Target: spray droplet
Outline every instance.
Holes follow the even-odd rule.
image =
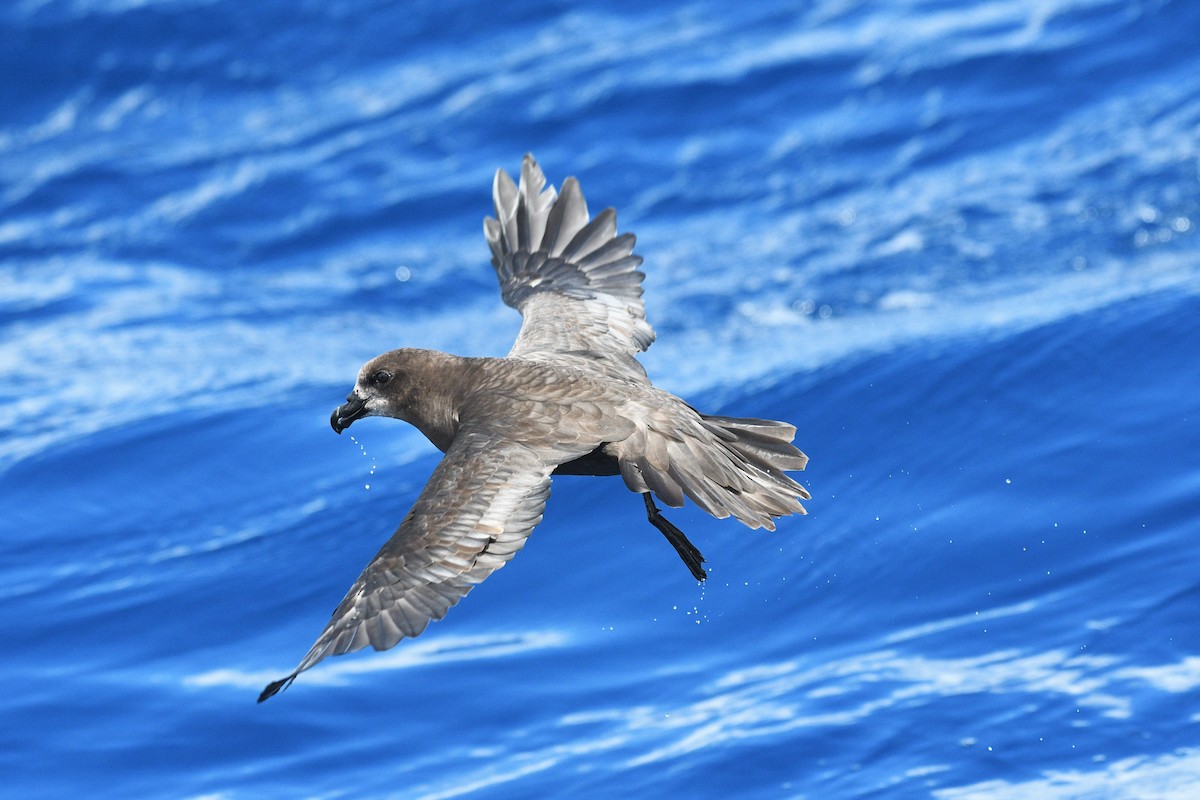
[[[351,434],[350,438],[359,448],[364,457],[368,456],[364,445],[360,442]],[[373,476],[377,466],[373,457],[369,469],[369,475]],[[365,485],[365,489],[370,490],[370,485],[369,483]]]

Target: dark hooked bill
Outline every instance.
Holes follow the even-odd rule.
[[[331,415],[330,422],[334,431],[339,434],[351,425],[354,421],[367,415],[366,401],[352,392],[347,398],[347,402],[334,410]]]

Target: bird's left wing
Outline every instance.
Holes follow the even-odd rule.
[[[645,318],[642,290],[641,257],[632,253],[636,238],[630,233],[616,235],[616,213],[611,207],[591,218],[577,180],[568,177],[558,195],[531,155],[525,155],[518,186],[503,169],[496,172],[493,193],[497,218],[485,218],[484,229],[500,284],[503,302],[521,312],[524,321],[509,357],[583,368],[641,382],[647,375],[635,356],[648,348],[656,336]]]
[[[553,463],[546,463],[533,450],[489,432],[463,431],[458,435],[400,527],[367,566],[333,614],[331,621],[293,673],[265,687],[258,702],[267,699],[327,656],[348,653],[371,645],[377,650],[389,649],[402,639],[419,635],[431,621],[439,619],[480,581],[509,561],[540,521],[549,492]]]

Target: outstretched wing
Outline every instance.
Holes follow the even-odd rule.
[[[591,219],[577,181],[572,177],[563,182],[561,194],[556,194],[531,155],[525,155],[518,187],[503,169],[495,173],[494,198],[497,218],[485,218],[484,227],[505,303],[521,312],[524,322],[509,356],[558,364],[581,366],[642,380],[646,373],[634,356],[651,345],[656,334],[646,321],[642,295],[641,257],[632,253],[636,237],[630,233],[616,235],[616,212],[609,207]]]
[[[371,644],[377,651],[391,648],[403,638],[418,636],[431,621],[441,619],[462,597],[521,549],[535,525],[540,522],[549,493],[551,469],[531,449],[493,435],[463,431],[458,435],[402,524],[367,566],[333,614],[332,619],[293,673],[267,686],[258,699],[263,702],[327,656],[352,652]]]

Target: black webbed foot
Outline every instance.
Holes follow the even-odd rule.
[[[705,559],[698,549],[691,543],[683,532],[663,517],[659,508],[655,505],[649,492],[644,492],[643,497],[647,511],[649,522],[655,526],[668,540],[687,566],[694,578],[699,581],[704,581],[708,575],[702,566]]]

